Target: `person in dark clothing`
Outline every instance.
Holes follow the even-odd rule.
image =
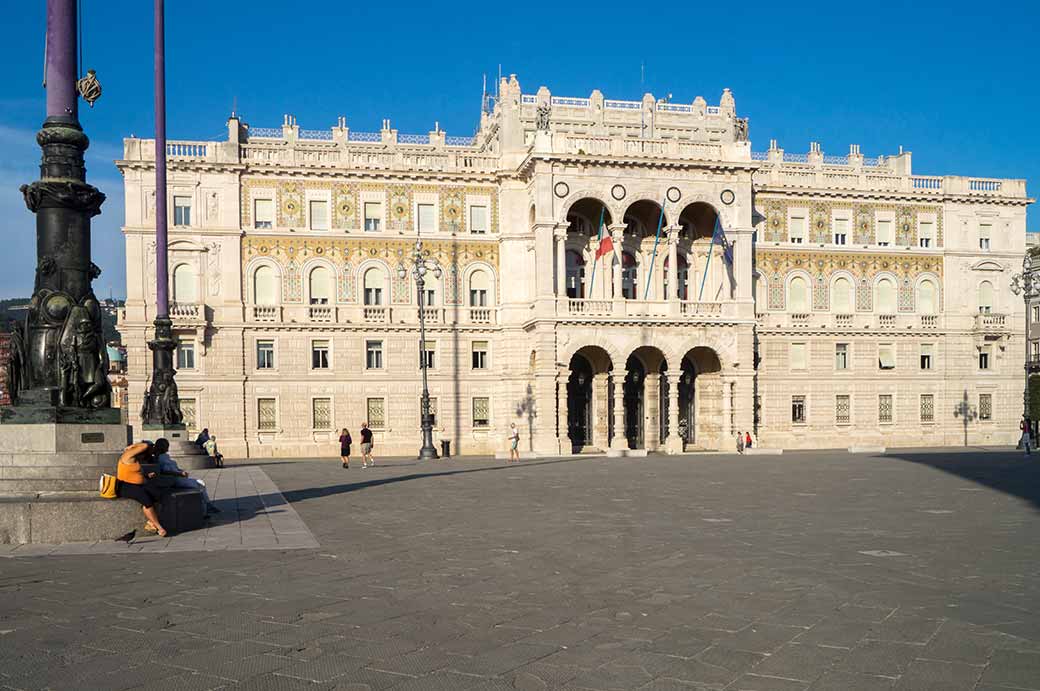
[[[372,432],[369,428],[367,422],[363,422],[360,430],[361,436],[362,467],[374,466],[374,460],[371,453],[373,446],[373,436]]]
[[[204,428],[197,437],[194,443],[202,448],[209,439],[210,435],[209,434],[208,428]]]
[[[349,468],[350,454],[350,448],[352,441],[351,435],[347,429],[343,428],[339,437],[340,447],[340,455],[343,469]]]

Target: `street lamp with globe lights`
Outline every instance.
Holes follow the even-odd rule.
[[[410,274],[415,281],[418,294],[418,308],[420,331],[420,366],[422,378],[421,416],[422,446],[419,452],[419,460],[434,460],[439,458],[432,439],[432,426],[428,385],[425,331],[425,275],[431,272],[438,280],[442,274],[442,269],[436,260],[424,257],[421,239],[417,239],[411,259],[412,266],[410,271],[404,264],[399,264],[397,271],[398,277],[403,280]]]
[[[1014,294],[1022,295],[1026,308],[1025,324],[1026,360],[1025,364],[1026,376],[1026,386],[1024,400],[1024,411],[1026,420],[1032,425],[1032,420],[1040,410],[1032,410],[1030,402],[1029,379],[1036,369],[1040,369],[1040,363],[1035,360],[1029,350],[1029,339],[1032,324],[1030,304],[1040,296],[1040,254],[1032,248],[1027,251],[1023,260],[1022,271],[1013,275],[1011,279],[1011,289]]]

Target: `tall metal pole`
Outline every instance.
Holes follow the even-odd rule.
[[[423,442],[419,455],[419,460],[434,460],[439,458],[432,439],[432,422],[430,418],[430,402],[427,371],[428,365],[426,354],[424,295],[425,282],[424,277],[425,271],[422,266],[418,264],[416,273],[417,287],[419,292],[418,301],[419,309],[421,365],[422,386],[421,409],[421,422]]]
[[[164,29],[164,0],[155,0],[154,7],[155,146],[156,186],[156,315],[154,321],[155,338],[148,343],[153,355],[152,381],[145,397],[141,415],[144,426],[154,428],[184,428],[175,379],[174,356],[176,345],[169,316],[168,237],[168,218],[166,172],[165,50]]]

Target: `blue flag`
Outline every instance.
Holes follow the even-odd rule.
[[[727,264],[732,266],[733,262],[733,251],[732,247],[727,238],[717,216],[713,233],[712,242],[718,244],[723,250],[723,257]]]

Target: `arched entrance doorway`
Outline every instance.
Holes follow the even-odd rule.
[[[578,350],[571,358],[568,368],[568,375],[560,401],[561,408],[560,431],[561,450],[576,453],[587,451],[605,450],[609,446],[610,432],[609,426],[610,398],[609,380],[612,362],[605,350],[597,346],[587,346]]]
[[[669,400],[674,400],[679,407],[678,424],[678,433],[685,449],[719,449],[723,413],[722,406],[723,386],[721,376],[721,364],[715,351],[707,347],[694,347],[683,356],[676,397],[669,396]]]
[[[624,434],[628,449],[656,450],[660,445],[662,438],[662,412],[665,410],[661,404],[662,381],[667,367],[663,353],[655,347],[643,346],[633,351],[626,362],[626,375],[624,381]]]

